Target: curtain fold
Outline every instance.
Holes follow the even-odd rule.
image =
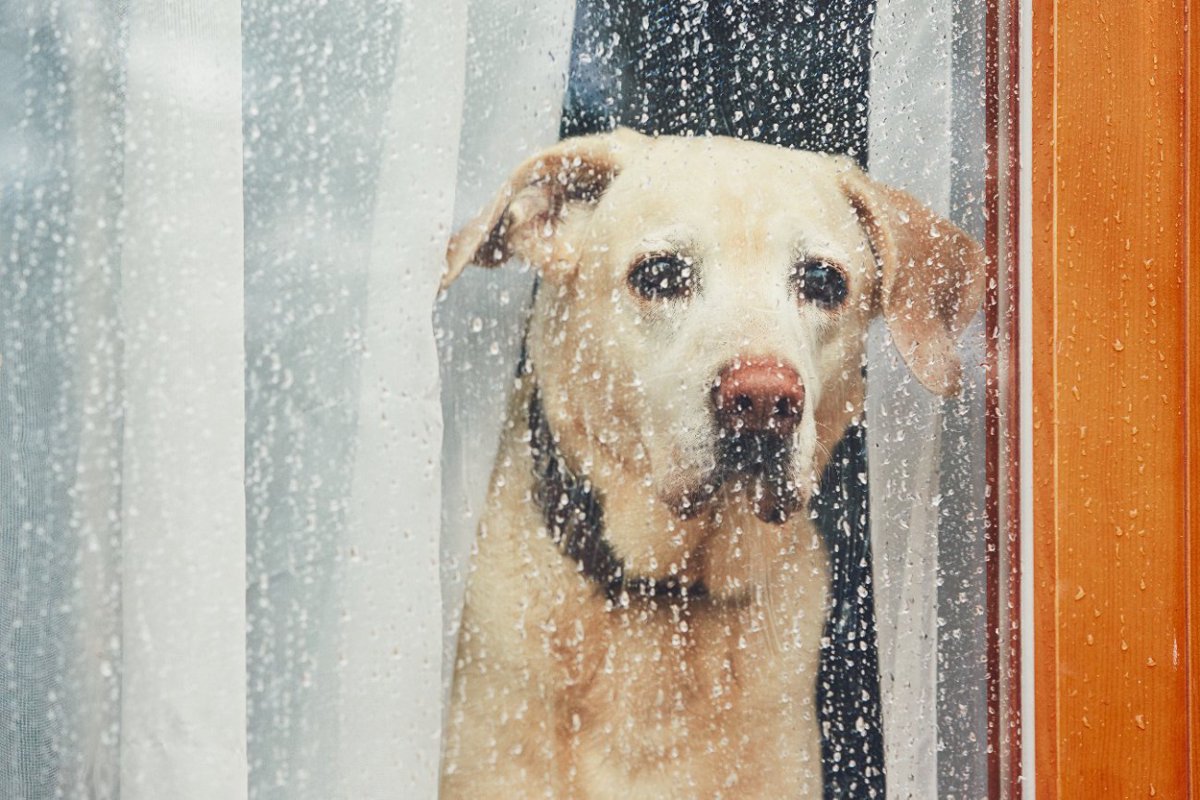
[[[396,44],[396,65],[383,130],[367,278],[356,451],[346,534],[340,544],[336,583],[340,617],[337,773],[335,796],[349,798],[436,797],[439,776],[443,624],[439,571],[441,410],[432,311],[453,218],[467,40],[467,0],[454,0],[448,4],[408,3],[403,7]]]
[[[242,4],[246,371],[247,596],[249,795],[257,800],[300,800],[355,796],[345,786],[364,782],[363,763],[379,767],[385,749],[394,750],[378,789],[406,761],[399,731],[397,681],[421,655],[420,634],[406,629],[403,650],[394,654],[397,627],[420,619],[400,597],[419,588],[413,573],[436,575],[436,565],[418,557],[422,539],[404,537],[406,488],[397,474],[368,472],[395,469],[397,447],[417,458],[421,444],[404,439],[408,423],[426,420],[406,387],[398,388],[390,380],[423,339],[382,346],[379,336],[402,336],[409,315],[429,315],[430,297],[411,309],[386,274],[415,268],[372,253],[397,218],[383,213],[383,174],[396,154],[385,133],[389,119],[422,118],[433,110],[421,102],[389,112],[404,36],[425,36],[431,47],[442,38],[437,30],[407,30],[416,4],[377,0],[346,0],[336,3],[248,0]],[[379,708],[364,712],[362,696],[378,691]],[[419,232],[402,226],[395,234],[408,238]],[[414,557],[406,561],[395,552],[404,546]],[[445,85],[452,88],[457,76],[447,70]],[[413,368],[412,387],[426,379]],[[399,350],[400,364],[387,362]]]
[[[244,798],[246,794],[245,508],[243,376],[241,74],[240,3],[236,0],[145,0],[131,5],[126,80],[123,241],[120,276],[120,314],[124,334],[121,485],[121,798]]]
[[[499,270],[468,269],[436,307],[435,320],[441,367],[443,416],[446,421],[440,460],[442,486],[441,571],[445,624],[443,697],[448,697],[467,570],[488,478],[493,465],[533,281],[532,273],[514,264]],[[491,200],[516,164],[557,140],[569,62],[575,0],[469,0],[465,76],[453,221],[456,230]]]
[[[869,332],[867,413],[870,449],[867,468],[872,489],[871,527],[888,797],[900,800],[987,794],[986,765],[979,742],[986,741],[985,705],[980,702],[986,646],[977,612],[985,595],[983,538],[982,327],[976,322],[964,333],[960,345],[964,366],[964,396],[942,400],[929,394],[911,375],[891,343],[885,324],[877,321]],[[983,155],[983,3],[976,0],[961,3],[878,0],[873,52],[870,137],[871,173],[885,182],[907,189],[937,211],[981,238]]]

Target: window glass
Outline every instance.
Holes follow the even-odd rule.
[[[294,0],[0,3],[0,797],[318,798],[388,796],[1001,797],[1015,768],[1010,454],[1011,304],[1007,4],[981,1],[448,0],[447,4]]]

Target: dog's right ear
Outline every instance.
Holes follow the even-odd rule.
[[[447,268],[441,281],[441,289],[448,287],[469,264],[495,268],[517,255],[544,272],[574,261],[569,243],[561,242],[556,235],[569,214],[596,203],[620,170],[623,158],[633,149],[641,146],[645,137],[629,129],[618,129],[614,132],[563,140],[520,165],[506,182],[488,208],[454,235],[447,248]]]
[[[879,269],[879,298],[881,311],[901,355],[920,382],[933,393],[946,396],[959,392],[962,368],[956,342],[981,305],[985,287],[985,252],[978,242],[949,221],[937,215],[911,194],[876,181],[847,162],[843,162],[842,186],[868,235]]]

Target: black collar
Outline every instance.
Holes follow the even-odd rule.
[[[528,406],[528,418],[535,485],[533,495],[540,508],[547,531],[558,548],[577,563],[579,571],[602,589],[606,597],[615,604],[623,603],[623,596],[650,598],[674,603],[707,596],[707,587],[700,581],[687,582],[673,576],[661,579],[628,576],[625,566],[604,536],[604,518],[602,498],[589,479],[572,473],[558,448],[541,403],[538,388],[535,383]]]

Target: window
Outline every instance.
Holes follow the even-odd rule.
[[[560,796],[592,790],[748,798],[798,792],[829,797],[1013,797],[1018,773],[1016,436],[1015,5],[998,1],[653,2],[427,3],[189,0],[111,7],[81,1],[0,6],[0,538],[0,795],[9,798],[163,796],[290,798],[474,795],[481,783]]]

